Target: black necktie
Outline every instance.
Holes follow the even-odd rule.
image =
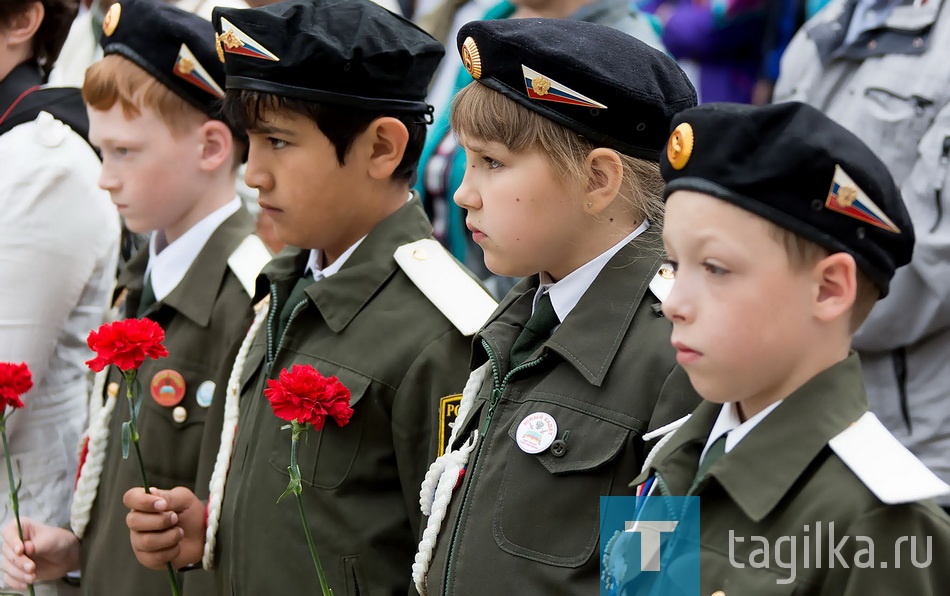
[[[542,345],[550,336],[552,330],[560,322],[552,304],[549,293],[544,293],[538,301],[532,314],[512,346],[510,354],[510,364],[509,369],[513,369],[520,365]]]
[[[145,278],[137,312],[137,317],[142,317],[146,310],[156,303],[156,296],[151,281],[151,277],[149,273]]]
[[[699,463],[698,469],[689,492],[692,493],[699,483],[707,474],[712,467],[726,452],[726,442],[728,434],[727,432],[715,440],[710,446],[705,455]]]

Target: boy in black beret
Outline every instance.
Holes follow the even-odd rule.
[[[326,376],[336,376],[349,390],[354,414],[346,426],[328,424],[299,448],[303,504],[330,587],[338,594],[404,594],[420,523],[417,494],[428,464],[435,458],[466,379],[470,339],[495,307],[494,301],[435,241],[419,199],[408,190],[424,140],[430,107],[424,101],[428,84],[444,48],[416,26],[368,0],[292,0],[256,9],[215,11],[213,21],[227,74],[226,108],[234,122],[249,133],[250,145],[246,182],[260,191],[260,204],[272,217],[278,237],[291,246],[275,258],[258,281],[258,299],[268,299],[237,357],[223,410],[224,428],[216,466],[198,496],[181,487],[151,497],[140,490],[127,493],[133,544],[143,564],[159,568],[171,559],[177,566],[199,562],[215,570],[219,594],[251,595],[311,593],[318,582],[294,499],[275,503],[288,481],[291,436],[261,394],[266,384],[294,365],[309,364]],[[176,511],[177,526],[167,518]]]
[[[413,579],[420,594],[589,594],[597,591],[599,507],[600,496],[631,495],[628,470],[642,467],[645,450],[644,434],[683,416],[699,401],[676,362],[668,340],[671,327],[659,312],[668,279],[660,270],[662,259],[659,229],[662,202],[658,160],[673,114],[696,104],[695,91],[678,65],[663,53],[615,29],[581,21],[546,19],[510,19],[469,23],[461,28],[457,43],[463,64],[475,80],[458,94],[453,108],[452,125],[466,154],[465,175],[454,201],[467,211],[466,225],[484,252],[486,266],[496,274],[524,278],[506,297],[477,337],[470,376],[447,453],[433,464],[422,488],[421,505],[428,519],[413,569]]]
[[[930,499],[950,490],[888,432],[868,409],[858,356],[850,350],[851,337],[878,298],[885,296],[895,269],[910,262],[915,232],[898,190],[885,165],[856,137],[805,103],[788,103],[765,107],[710,104],[678,114],[660,167],[667,182],[664,242],[676,279],[662,310],[673,323],[672,344],[694,387],[706,400],[670,438],[638,480],[646,495],[698,495],[701,511],[699,559],[702,594],[937,594],[950,582],[950,570],[940,562],[950,557],[950,520]],[[625,593],[635,594],[636,579]]]
[[[116,304],[122,317],[148,317],[163,326],[169,357],[145,362],[138,371],[142,399],[137,418],[145,469],[150,482],[195,487],[200,451],[217,379],[230,368],[231,347],[242,339],[253,317],[252,298],[255,278],[271,255],[254,232],[254,220],[235,194],[235,174],[247,147],[220,117],[225,73],[214,46],[214,32],[209,22],[167,4],[150,0],[120,0],[107,11],[101,42],[106,56],[88,70],[82,91],[90,117],[90,138],[100,149],[104,160],[99,185],[108,191],[132,232],[151,233],[150,243],[131,259],[117,281]],[[98,375],[70,517],[72,531],[27,522],[25,552],[14,531],[4,533],[8,547],[19,555],[5,569],[20,582],[59,576],[81,567],[84,594],[167,595],[170,591],[167,575],[138,565],[129,543],[122,497],[127,490],[143,483],[136,457],[122,458],[122,424],[130,418],[123,375],[113,367]],[[192,581],[210,582],[195,593],[209,594],[211,576],[196,571]]]

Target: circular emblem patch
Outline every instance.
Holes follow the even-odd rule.
[[[178,405],[184,397],[185,393],[185,383],[181,374],[175,370],[165,369],[155,374],[152,379],[150,385],[150,392],[153,399],[159,404],[165,407],[172,407]]]
[[[668,141],[667,152],[668,159],[672,167],[677,170],[683,169],[690,158],[693,149],[694,141],[693,130],[690,124],[684,122],[677,126],[672,133]]]
[[[477,80],[481,78],[482,72],[482,65],[479,51],[475,41],[471,36],[464,40],[462,47],[461,54],[463,65],[472,77]]]
[[[535,412],[524,418],[519,425],[516,432],[516,442],[521,450],[530,454],[536,454],[545,451],[555,440],[557,433],[557,424],[552,416],[543,412]]]
[[[216,386],[214,382],[208,380],[201,383],[198,388],[196,394],[196,400],[199,406],[206,408],[210,406],[212,402],[215,389]]]
[[[107,37],[113,35],[119,23],[121,15],[121,6],[117,1],[109,8],[104,18],[102,26],[103,32]]]

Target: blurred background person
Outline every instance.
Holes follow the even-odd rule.
[[[877,304],[855,336],[853,346],[860,355],[871,410],[896,437],[944,481],[950,483],[950,334],[950,221],[945,213],[950,155],[950,66],[946,53],[950,45],[950,0],[834,0],[798,32],[785,52],[775,93],[775,101],[799,100],[813,105],[860,137],[885,162],[898,185],[915,227],[916,239],[913,260],[895,274],[889,295]],[[872,225],[882,225],[871,206],[857,199],[850,208],[861,212]],[[950,497],[936,498],[937,503],[950,511]]]
[[[88,391],[86,335],[103,321],[114,282],[119,236],[118,215],[107,194],[96,186],[102,164],[84,136],[89,127],[78,90],[42,89],[47,73],[57,57],[78,6],[78,0],[3,0],[0,4],[0,160],[4,170],[0,180],[0,361],[27,362],[32,372],[35,386],[24,398],[25,407],[7,422],[12,460],[19,480],[21,514],[57,526],[66,526],[77,464],[76,449],[85,423]],[[75,588],[58,581],[37,585],[36,593],[41,596],[76,594]],[[12,519],[12,510],[6,498],[0,506],[0,524]],[[0,492],[8,494],[7,478],[2,474]]]
[[[637,5],[644,11],[654,14],[662,25],[662,40],[669,52],[676,58],[691,77],[699,95],[700,102],[729,101],[743,103],[750,103],[761,66],[763,39],[765,31],[766,0],[641,0]]]

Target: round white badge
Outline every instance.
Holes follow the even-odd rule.
[[[535,412],[524,418],[519,425],[516,432],[516,442],[521,450],[530,454],[536,454],[545,451],[555,441],[557,434],[557,424],[552,416],[544,412]]]
[[[206,408],[210,406],[212,402],[215,388],[215,383],[209,380],[208,380],[201,383],[198,388],[196,394],[196,400],[199,406]]]

